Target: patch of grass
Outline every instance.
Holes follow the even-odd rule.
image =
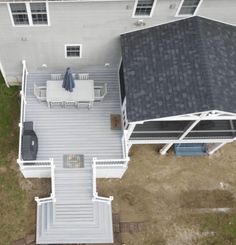
[[[19,238],[24,235],[28,218],[26,214],[28,209],[26,199],[26,192],[21,189],[19,183],[19,179],[16,162],[18,147],[18,127],[20,106],[19,101],[19,87],[15,87],[7,88],[0,74],[0,208],[0,244],[5,245],[10,244],[11,241]]]
[[[209,232],[209,235],[196,240],[196,244],[199,245],[207,244],[208,245],[223,245],[221,244],[228,245],[232,245],[236,244],[236,213],[213,213],[209,214],[206,214],[199,216],[195,222],[200,224],[201,233],[202,232]]]
[[[17,139],[18,135],[18,127],[20,106],[19,105],[19,87],[15,87],[7,88],[2,78],[1,73],[0,75],[0,150],[0,166],[9,164],[7,162],[7,157],[10,151],[16,152],[17,151],[18,141]]]

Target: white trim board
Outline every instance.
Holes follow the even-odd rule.
[[[159,26],[175,22],[190,18],[194,17],[192,16],[184,16],[186,17],[182,17],[178,19],[174,19],[157,24],[154,24],[146,26],[143,28],[142,26],[142,29],[138,29],[137,31],[137,29],[133,30],[125,31],[127,32],[123,32],[119,35],[129,34],[127,33],[137,32],[144,29],[148,29],[150,28]]]
[[[221,139],[217,138],[213,139],[214,138],[208,139],[184,139],[180,140],[174,139],[162,139],[156,140],[158,139],[149,139],[145,138],[143,139],[129,139],[128,142],[129,143],[133,145],[134,144],[167,144],[174,143],[172,144],[183,143],[219,143],[229,143],[235,141],[235,138],[229,139]]]
[[[134,121],[130,122],[128,121],[129,124],[133,123],[134,124],[143,124],[144,122],[155,121],[190,121],[197,120],[202,112],[195,112],[197,113],[179,115],[167,117],[150,119],[139,121]],[[205,111],[208,112],[208,115],[207,115],[203,118],[200,120],[236,120],[236,113],[226,112],[217,110],[214,110],[210,111]]]

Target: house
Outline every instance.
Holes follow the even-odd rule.
[[[164,145],[161,151],[163,155],[175,144],[189,144],[202,143],[208,145],[208,153],[211,154],[225,144],[235,140],[236,113],[235,108],[235,56],[236,22],[235,13],[236,5],[235,1],[203,0],[141,0],[33,1],[14,2],[1,0],[0,9],[0,69],[7,85],[21,82],[21,107],[18,163],[21,171],[26,178],[51,178],[51,195],[47,197],[36,197],[37,209],[36,237],[39,244],[113,243],[112,214],[112,197],[102,197],[97,193],[96,178],[121,178],[127,169],[129,160],[128,153],[132,144],[159,144]],[[63,75],[66,67],[71,67],[78,92],[70,95],[61,88]],[[121,125],[119,125],[119,115],[121,115]]]

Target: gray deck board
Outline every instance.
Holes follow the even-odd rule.
[[[119,88],[117,73],[115,70],[95,69],[94,71],[88,70],[91,79],[95,81],[102,81],[108,83],[108,93],[104,100],[100,103],[95,103],[93,108],[90,110],[83,108],[78,109],[74,108],[57,108],[49,109],[45,103],[39,103],[33,95],[33,84],[45,85],[46,81],[51,78],[49,74],[34,73],[28,75],[27,90],[26,120],[34,122],[34,127],[39,140],[38,160],[44,160],[53,157],[58,168],[62,168],[62,161],[63,155],[72,153],[77,154],[84,154],[85,158],[85,165],[88,166],[92,163],[92,157],[96,157],[100,159],[105,159],[122,158],[122,147],[121,140],[122,132],[118,130],[110,130],[110,114],[121,114],[120,103]]]
[[[120,106],[119,87],[117,73],[115,70],[95,69],[87,71],[93,80],[107,82],[108,86],[108,93],[103,102],[95,103],[93,108],[89,110],[85,108],[48,108],[46,103],[39,103],[33,94],[33,84],[46,85],[46,80],[50,80],[50,74],[34,73],[28,75],[26,99],[27,100],[25,121],[34,121],[34,129],[38,137],[39,143],[39,148],[37,160],[46,160],[50,158],[54,159],[55,167],[55,189],[56,203],[44,203],[37,206],[37,242],[41,244],[70,243],[107,243],[113,241],[112,220],[112,213],[111,204],[94,201],[92,201],[93,195],[92,160],[93,156],[99,159],[117,159],[123,158],[122,143],[121,144],[122,130],[111,130],[110,119],[110,114],[121,114]],[[63,168],[63,154],[80,154],[84,155],[84,168]]]

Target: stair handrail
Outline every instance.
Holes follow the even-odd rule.
[[[107,197],[102,197],[98,195],[96,181],[96,164],[97,158],[93,158],[92,170],[93,172],[93,196],[92,201],[96,201],[103,202],[110,204],[113,199],[113,196]]]
[[[39,205],[43,203],[54,202],[56,202],[55,191],[55,167],[53,158],[50,158],[51,175],[51,193],[49,197],[42,198],[36,197],[35,196],[35,200],[37,203]]]

